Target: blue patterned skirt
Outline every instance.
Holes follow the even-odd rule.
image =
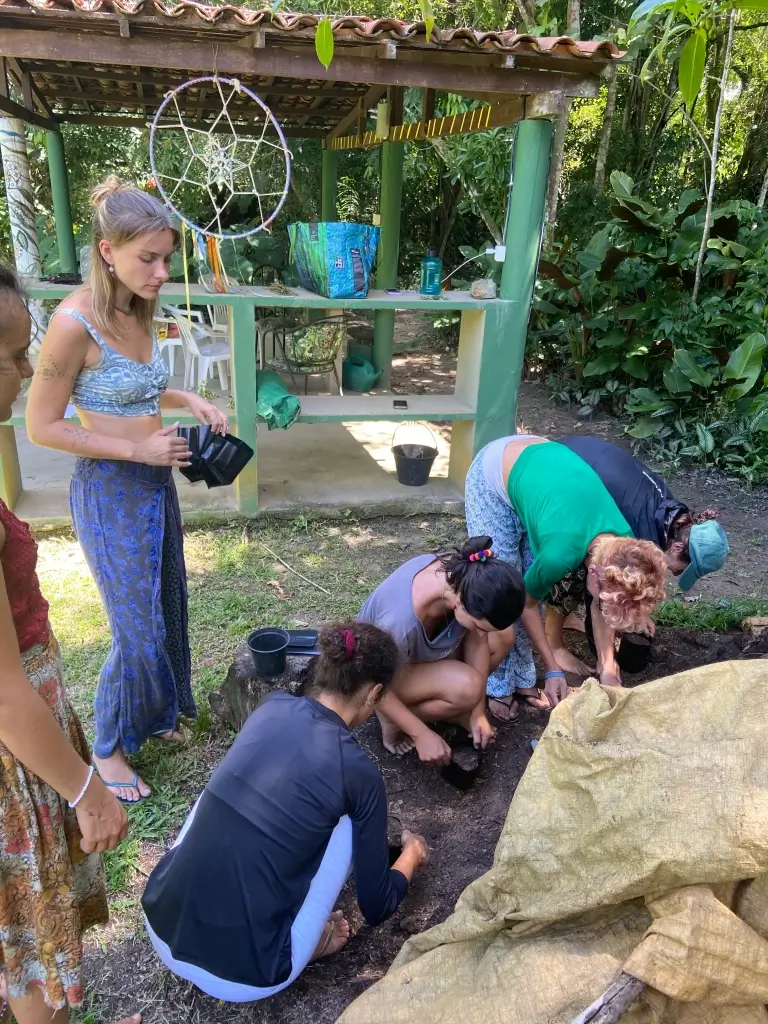
[[[105,759],[118,748],[126,754],[135,754],[149,736],[175,729],[179,715],[195,717],[196,710],[191,690],[191,663],[188,635],[186,571],[184,565],[182,523],[171,469],[119,461],[78,459],[70,490],[71,513],[76,534],[102,598],[112,634],[112,648],[99,676],[95,704],[95,756]]]
[[[465,481],[465,506],[468,536],[491,536],[496,557],[511,564],[524,574],[532,563],[533,559],[527,534],[520,519],[509,503],[504,501],[496,491],[487,484],[483,464],[484,448],[473,459]],[[487,691],[488,697],[499,698],[513,694],[517,688],[526,689],[536,685],[536,671],[530,640],[522,624],[519,620],[516,625],[516,641],[512,650],[488,679]]]

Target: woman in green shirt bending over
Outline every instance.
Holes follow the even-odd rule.
[[[652,542],[633,539],[631,529],[595,471],[565,446],[530,435],[515,435],[495,440],[478,453],[467,476],[464,496],[469,535],[492,534],[497,556],[523,570],[527,597],[514,648],[488,679],[490,710],[501,721],[518,717],[516,697],[539,704],[531,643],[537,648],[545,669],[545,692],[552,707],[567,695],[565,671],[583,672],[581,663],[566,651],[555,656],[547,641],[539,606],[557,582],[584,563],[588,569],[587,586],[593,598],[592,622],[597,650],[600,682],[611,685],[622,684],[614,655],[614,630],[643,630],[663,593],[666,571],[663,555]]]

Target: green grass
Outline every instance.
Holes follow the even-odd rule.
[[[127,842],[104,858],[114,918],[136,903],[130,897],[141,887],[149,865],[181,824],[233,737],[212,721],[207,696],[222,684],[236,648],[252,629],[266,624],[294,627],[354,616],[366,596],[391,569],[416,553],[444,548],[457,541],[463,527],[463,520],[437,516],[358,523],[352,515],[343,522],[314,521],[302,515],[290,523],[260,519],[244,532],[243,527],[189,530],[184,541],[189,587],[190,638],[193,664],[193,689],[199,713],[183,748],[150,741],[131,762],[152,789],[153,798],[129,809],[130,833]],[[43,590],[50,603],[52,624],[62,647],[67,689],[87,732],[92,739],[92,702],[98,675],[111,641],[98,594],[77,543],[67,535],[40,539],[39,571]],[[299,572],[328,591],[327,595],[292,573],[266,551],[265,545]]]
[[[656,623],[663,626],[712,631],[725,631],[739,626],[744,619],[751,616],[768,616],[768,600],[756,598],[746,598],[707,600],[687,602],[677,598],[662,602],[654,617]]]

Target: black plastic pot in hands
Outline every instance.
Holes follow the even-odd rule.
[[[650,660],[652,639],[649,635],[638,633],[626,633],[622,635],[617,657],[617,663],[622,670],[630,674],[639,673],[647,667]]]
[[[195,483],[204,480],[208,488],[231,485],[255,453],[245,442],[230,434],[221,435],[215,433],[206,425],[196,425],[189,427],[180,427],[177,434],[187,440],[191,453],[190,466],[179,470],[190,482]]]
[[[291,639],[289,634],[286,630],[274,628],[263,628],[254,631],[249,636],[247,642],[256,674],[263,678],[272,678],[282,675],[286,670],[287,649]]]

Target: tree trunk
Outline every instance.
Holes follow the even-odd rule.
[[[764,207],[768,193],[768,167],[766,170],[762,183],[759,195],[757,201],[757,206],[761,208]]]
[[[719,98],[715,115],[713,137],[710,175],[704,228],[697,262],[694,286],[691,301],[696,302],[700,291],[704,262],[711,230],[712,214],[716,184],[718,153],[720,138],[720,129],[728,77],[732,57],[734,32],[737,11],[731,10],[728,17],[728,31],[722,70]]]
[[[565,145],[572,101],[566,100],[564,110],[557,120],[553,139],[549,181],[546,204],[546,215],[547,231],[550,237],[553,233],[556,219],[563,166]],[[578,40],[580,36],[580,0],[568,0],[566,17],[567,21],[566,32],[572,38]]]
[[[519,14],[525,30],[529,32],[534,28],[536,23],[535,0],[515,0],[515,9]]]
[[[596,161],[594,181],[594,189],[597,194],[602,194],[605,186],[606,168],[616,102],[618,83],[618,77],[615,70],[609,80],[605,112]]]
[[[566,138],[568,129],[571,100],[566,99],[564,111],[557,119],[553,138],[549,180],[546,204],[546,213],[547,231],[549,238],[553,235],[559,201],[559,196],[562,174]]]
[[[474,198],[470,192],[467,197],[470,205],[477,216],[481,217],[492,236],[495,244],[501,245],[503,241],[502,231],[496,223],[492,216],[482,202],[478,199]],[[450,164],[446,156],[445,144],[444,139],[437,137],[428,139],[445,165],[450,169]]]
[[[759,190],[768,157],[768,83],[766,83],[755,109],[751,127],[748,133],[744,147],[735,176],[735,181],[742,194],[754,194]]]

